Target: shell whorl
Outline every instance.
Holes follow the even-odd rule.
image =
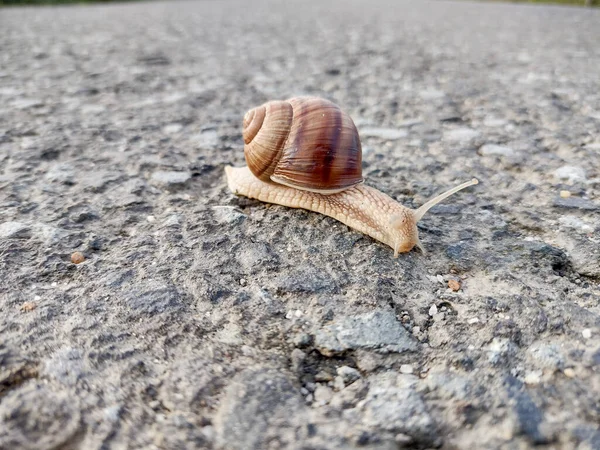
[[[333,103],[323,99],[310,97],[298,97],[283,101],[273,101],[248,111],[244,117],[243,126],[244,150],[248,166],[255,176],[264,181],[271,181],[299,189],[322,193],[333,193],[342,191],[363,181],[361,168],[362,162],[361,145],[357,130],[350,116]]]

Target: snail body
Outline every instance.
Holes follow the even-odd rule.
[[[363,183],[361,164],[362,160],[360,139],[352,119],[336,105],[326,100],[312,97],[298,97],[283,101],[268,102],[247,112],[243,121],[244,150],[247,167],[236,168],[229,166],[225,167],[228,186],[233,193],[266,202],[294,208],[301,208],[329,216],[391,247],[395,258],[400,253],[409,251],[416,246],[422,250],[416,224],[429,209],[457,191],[478,183],[476,179],[462,184],[432,199],[416,210],[404,207],[387,195]]]

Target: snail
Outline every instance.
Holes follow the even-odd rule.
[[[429,209],[458,191],[478,183],[475,178],[456,187],[430,200],[416,210],[404,207],[387,195],[362,183],[362,151],[358,132],[350,116],[333,103],[324,99],[312,97],[297,97],[282,101],[270,101],[247,112],[243,119],[244,150],[247,166],[235,168],[231,166],[224,167],[229,189],[235,194],[293,208],[301,208],[329,216],[391,247],[395,257],[416,247],[425,252],[418,235],[417,223]]]

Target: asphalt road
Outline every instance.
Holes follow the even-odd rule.
[[[600,76],[600,11],[550,6],[438,1],[346,1],[270,2],[256,0],[141,3],[0,9],[0,449],[394,449],[399,448],[600,449]],[[462,181],[477,177],[481,183],[435,207],[419,224],[425,254],[415,251],[393,258],[389,247],[324,216],[238,197],[227,190],[223,167],[244,165],[241,123],[245,111],[266,101],[301,95],[323,96],[337,103],[353,117],[362,139],[365,182],[412,208]]]

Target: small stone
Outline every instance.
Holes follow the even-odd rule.
[[[592,225],[586,223],[580,218],[576,216],[570,215],[566,215],[558,218],[559,223],[564,227],[579,230],[585,233],[593,232],[594,228]]]
[[[396,318],[393,311],[382,311],[378,310],[361,315],[341,318],[315,329],[315,346],[324,356],[330,356],[350,350],[363,349],[371,349],[383,352],[392,352],[401,353],[407,351],[414,351],[417,347],[417,343]]]
[[[301,350],[296,348],[291,352],[291,360],[292,370],[296,372],[301,372],[306,358],[306,354]]]
[[[345,384],[344,379],[340,376],[336,376],[334,379],[333,383],[333,387],[334,391],[338,392],[344,389],[345,388]]]
[[[399,447],[404,447],[410,444],[413,440],[411,437],[405,434],[401,433],[400,433],[395,436],[395,440]]]
[[[475,317],[473,318],[471,318],[467,320],[467,323],[472,325],[473,324],[479,323],[480,322],[479,318]]]
[[[308,422],[304,401],[293,380],[275,370],[261,369],[257,370],[245,370],[231,381],[220,398],[216,414],[211,420],[215,433],[216,447],[233,450],[273,448],[273,442],[294,442],[298,437],[296,424]],[[306,396],[307,401],[311,393]],[[204,368],[198,372],[203,372]]]
[[[196,141],[199,147],[204,148],[213,148],[217,146],[219,142],[219,138],[218,134],[216,130],[206,130],[195,136],[192,139]]]
[[[541,378],[542,372],[540,371],[534,371],[526,374],[525,379],[524,377],[524,382],[529,385],[536,385],[540,383],[541,382]]]
[[[502,156],[507,157],[514,156],[515,152],[512,148],[504,146],[493,144],[486,144],[481,147],[479,151],[482,156]]]
[[[459,281],[454,279],[450,279],[449,281],[448,279],[448,286],[452,291],[456,292],[460,290],[461,286],[460,282]]]
[[[408,136],[408,132],[402,129],[382,128],[376,128],[371,127],[367,128],[361,128],[360,135],[364,137],[372,137],[379,138],[385,140],[396,140],[404,138]]]
[[[561,370],[565,364],[565,357],[563,356],[559,345],[558,345],[540,341],[530,345],[527,351],[536,362],[536,366],[542,369]]]
[[[52,166],[47,172],[45,177],[47,181],[52,182],[68,185],[74,184],[75,174],[75,168],[71,164],[65,163],[60,163]]]
[[[333,376],[329,373],[325,371],[319,371],[315,376],[315,381],[320,382],[326,382],[331,381],[333,380]]]
[[[351,367],[347,366],[342,366],[336,369],[337,374],[341,377],[346,385],[350,384],[359,379],[361,376],[359,371]]]
[[[150,215],[146,217],[146,220],[150,223],[154,223],[156,220],[155,216]]]
[[[479,132],[470,128],[458,128],[456,129],[448,130],[444,136],[445,139],[452,142],[467,142],[479,136]]]
[[[331,401],[333,394],[332,390],[328,387],[322,384],[318,384],[315,390],[314,395],[315,400],[319,406],[323,406],[327,404]]]
[[[80,252],[74,252],[71,256],[71,262],[74,264],[79,264],[85,261],[85,256]]]
[[[395,434],[402,433],[419,440],[420,447],[430,447],[436,437],[436,424],[429,412],[427,406],[420,393],[416,391],[411,382],[405,382],[410,380],[401,380],[408,377],[398,377],[394,374],[388,372],[375,375],[369,377],[369,389],[367,394],[357,407],[363,413],[361,424],[366,427],[377,428],[391,432]]]
[[[183,126],[182,124],[178,123],[173,123],[167,125],[163,127],[163,133],[168,134],[175,134],[182,130]]]
[[[435,316],[438,312],[438,309],[436,305],[434,303],[429,309],[428,313],[430,317],[431,317]]]
[[[566,190],[561,190],[560,193],[560,197],[563,198],[569,198],[571,196],[571,192]]]
[[[192,176],[190,172],[166,171],[158,171],[153,173],[151,179],[155,184],[164,186],[169,187],[173,186],[182,185],[189,181]]]
[[[30,312],[36,309],[37,308],[37,304],[33,302],[29,301],[25,301],[20,307],[20,310],[23,312]]]
[[[556,198],[553,202],[553,206],[561,208],[570,209],[578,209],[588,211],[595,211],[600,210],[600,205],[595,203],[590,200],[578,197],[572,197],[565,198]]]
[[[586,328],[587,329],[582,330],[582,335],[584,339],[590,339],[592,336],[592,332],[591,330]]]
[[[583,168],[575,166],[570,166],[566,165],[559,168],[554,171],[554,175],[557,179],[561,180],[565,180],[570,183],[581,182],[586,180],[586,176],[585,171]]]
[[[569,378],[574,378],[576,375],[576,373],[574,369],[572,368],[566,368],[563,373]]]
[[[236,208],[231,206],[213,206],[212,209],[216,221],[221,224],[238,224],[242,222],[246,219],[246,215]]]
[[[402,364],[400,367],[400,372],[403,374],[411,374],[413,373],[413,369],[412,365],[408,364]]]
[[[483,124],[487,127],[500,127],[506,125],[507,121],[505,119],[492,117],[493,116],[487,116],[484,120]]]
[[[164,227],[178,227],[181,225],[182,219],[182,215],[180,214],[171,214],[170,216],[166,218],[162,225]]]
[[[14,221],[5,222],[0,225],[0,238],[25,238],[30,236],[30,227],[23,223]]]

